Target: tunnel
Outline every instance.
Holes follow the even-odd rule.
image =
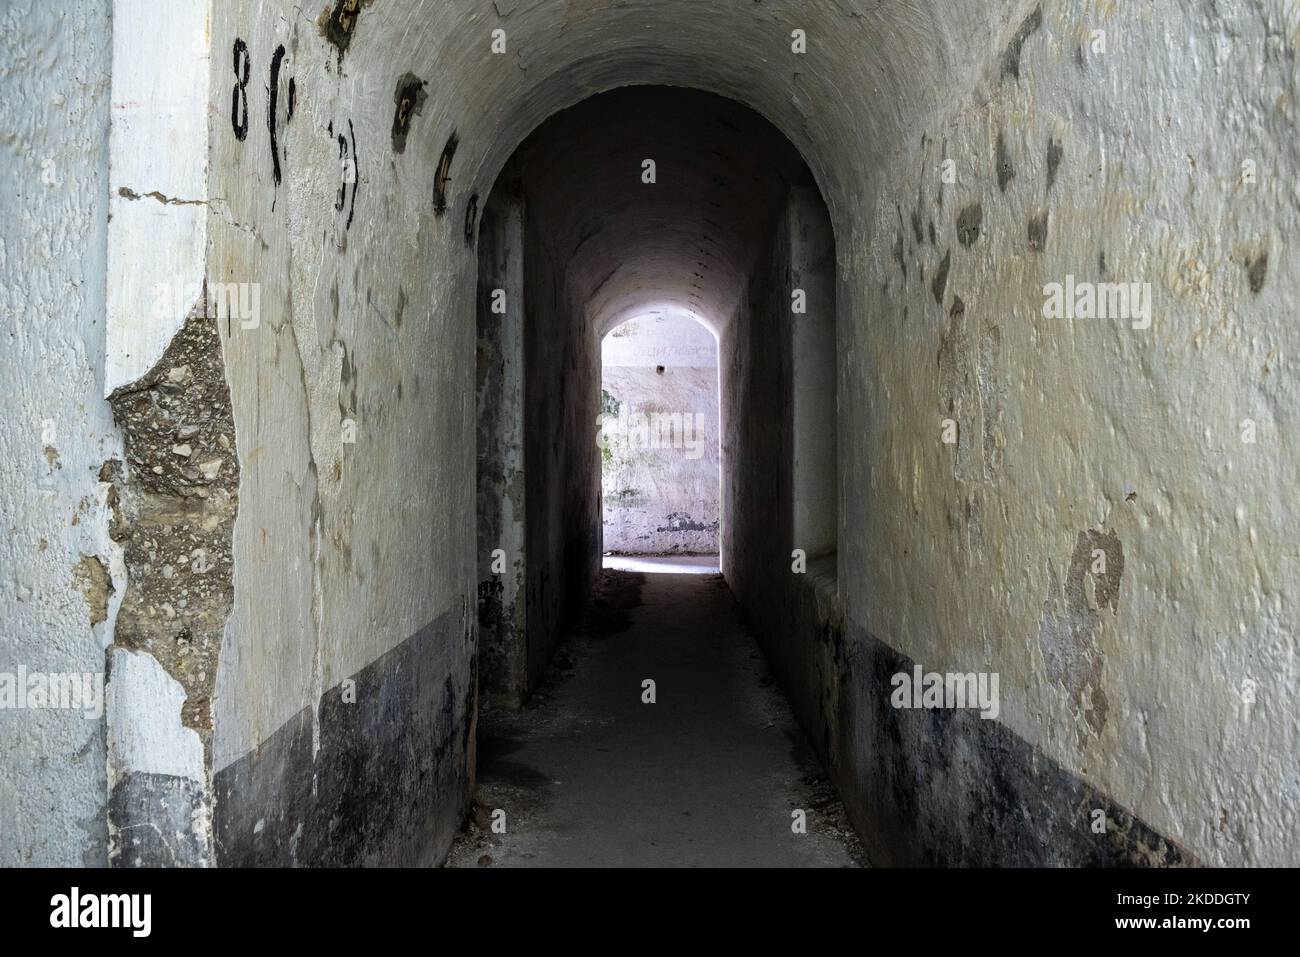
[[[13,0],[5,12],[3,160],[16,186],[3,203],[6,347],[0,373],[17,399],[1,427],[7,661],[0,661],[0,863],[129,867],[398,866],[1238,867],[1300,864],[1296,508],[1297,308],[1297,11],[1293,0],[1115,3],[1092,0],[463,0],[319,0],[318,4]],[[62,676],[85,676],[78,708],[48,704]]]

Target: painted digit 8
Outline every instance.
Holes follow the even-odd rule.
[[[244,141],[249,129],[248,116],[247,84],[250,78],[251,60],[246,43],[241,39],[235,39],[233,51],[233,67],[236,81],[232,94],[232,124],[237,140]],[[242,79],[240,75],[241,58],[243,66]],[[242,121],[241,118],[241,102],[242,104]]]

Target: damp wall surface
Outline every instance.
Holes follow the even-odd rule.
[[[883,170],[868,255],[845,264],[841,282],[870,292],[864,308],[841,314],[841,463],[846,515],[841,534],[840,577],[860,705],[849,705],[855,734],[915,803],[887,802],[922,818],[926,845],[946,836],[976,846],[983,825],[1004,836],[1016,819],[1051,820],[1083,789],[1103,793],[1169,842],[1139,841],[1116,812],[1105,835],[1119,854],[1231,864],[1296,864],[1298,830],[1296,565],[1284,544],[1295,537],[1297,460],[1290,442],[1298,386],[1283,357],[1295,352],[1297,288],[1294,252],[1300,197],[1295,191],[1298,10],[1294,3],[1096,5],[1080,2],[1035,5],[990,59],[974,88],[919,126]],[[878,640],[930,671],[999,671],[1002,710],[996,722],[938,721],[919,711],[897,715],[902,747],[882,740],[878,687],[865,674],[879,658]],[[1047,318],[1044,287],[1078,281],[1150,284],[1150,319]],[[937,821],[953,794],[977,794],[1004,773],[1003,797],[964,804],[970,824],[954,829]],[[1088,859],[1086,848],[1052,838],[1059,860]],[[1023,762],[1060,769],[1023,780],[1008,772]],[[1089,798],[1069,812],[1071,833],[1099,802]],[[879,775],[863,766],[849,789],[878,787]],[[1028,840],[1005,854],[1009,860],[1038,858]],[[937,440],[948,417],[958,426],[955,446]],[[941,792],[910,782],[946,780]],[[908,735],[944,743],[931,750]]]
[[[840,743],[829,724],[835,716],[838,669],[827,657],[840,653],[836,563],[833,459],[836,424],[833,387],[828,389],[827,376],[834,376],[833,355],[809,345],[834,333],[834,260],[825,209],[815,190],[799,185],[788,192],[764,252],[751,274],[746,294],[723,340],[724,498],[723,571],[800,721],[823,760],[834,769]],[[808,475],[810,464],[832,467],[829,475]],[[796,289],[805,293],[804,312],[795,312]]]
[[[484,696],[507,705],[518,704],[527,689],[527,582],[524,402],[525,398],[525,299],[523,257],[524,214],[518,179],[505,173],[484,207],[479,234],[477,381],[477,490],[479,666],[480,688]]]
[[[20,0],[0,10],[6,52],[0,73],[0,173],[8,186],[0,197],[0,390],[5,394],[5,414],[0,420],[0,603],[5,623],[0,638],[0,866],[103,866],[108,856],[105,724],[102,697],[105,656],[121,594],[121,566],[108,533],[110,485],[99,480],[104,461],[121,456],[121,441],[104,398],[108,111],[112,38],[108,3],[88,0],[55,6]],[[86,677],[94,694],[84,708],[19,707],[30,686],[18,679],[25,675]]]
[[[838,215],[840,559],[833,579],[816,567],[778,598],[790,552],[757,557],[740,516],[756,513],[784,532],[779,470],[730,493],[735,539],[724,547],[724,566],[803,722],[827,759],[874,858],[882,863],[1295,863],[1296,834],[1294,562],[1283,553],[1296,521],[1288,495],[1297,467],[1284,439],[1296,385],[1283,369],[1297,292],[1286,238],[1296,231],[1295,157],[1295,4],[1098,8],[1086,3],[1032,4],[978,61],[982,72],[944,108],[926,112],[879,165],[875,208],[860,246],[855,216]],[[789,461],[775,405],[754,385],[782,371],[756,329],[723,366],[736,392],[724,416],[742,476],[755,476],[759,462]],[[926,671],[999,674],[999,716],[892,708],[891,678],[918,665]],[[1078,282],[1149,283],[1152,319],[1048,318],[1045,286]]]
[[[535,689],[567,625],[575,621],[600,566],[599,448],[596,443],[599,378],[599,340],[589,326],[582,302],[573,293],[563,249],[556,249],[547,219],[539,214],[542,197],[531,203],[525,198],[524,264],[526,313],[524,341],[524,410],[527,567],[527,688]]]

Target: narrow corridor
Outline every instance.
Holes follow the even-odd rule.
[[[854,866],[861,863],[860,850],[840,803],[770,676],[722,576],[701,565],[701,558],[637,559],[635,566],[673,574],[605,570],[581,627],[567,637],[543,686],[525,709],[486,711],[479,725],[479,785],[470,830],[453,847],[448,866],[780,866]],[[807,833],[793,833],[794,810],[806,812]],[[643,703],[643,680],[655,681],[655,704]],[[505,834],[492,832],[492,814],[504,810]]]
[[[0,528],[0,866],[291,868],[594,865],[868,866],[868,881],[893,868],[1300,867],[1300,86],[1300,0],[316,0],[0,0],[0,166],[10,187],[0,199]],[[1061,894],[1058,923],[1121,915]],[[943,892],[927,887],[910,909],[923,925]],[[167,910],[199,915],[203,891]]]

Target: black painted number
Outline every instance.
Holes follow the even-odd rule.
[[[232,94],[232,123],[235,135],[239,141],[244,141],[248,133],[249,125],[247,87],[250,78],[251,60],[246,43],[241,39],[235,39],[233,51],[233,65],[236,82]]]

